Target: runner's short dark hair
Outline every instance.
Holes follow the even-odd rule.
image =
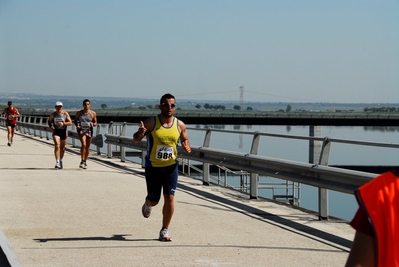
[[[163,103],[165,99],[175,99],[175,98],[172,94],[168,93],[166,94],[165,94],[161,97],[160,102],[161,105]]]

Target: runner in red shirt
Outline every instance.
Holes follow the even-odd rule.
[[[12,146],[11,145],[13,142],[13,140],[15,129],[17,122],[17,118],[20,117],[20,114],[18,110],[13,105],[12,101],[8,101],[8,107],[3,110],[2,116],[6,118],[6,125],[8,133],[7,137],[8,139],[8,146]]]

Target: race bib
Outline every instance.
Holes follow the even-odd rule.
[[[54,120],[54,127],[57,129],[62,129],[65,127],[63,126],[59,126],[58,124],[59,122],[63,122],[64,124],[64,119],[59,117],[55,117]]]
[[[14,120],[14,119],[13,115],[8,115],[8,120]]]
[[[90,122],[81,122],[81,127],[82,129],[87,131],[90,130]]]
[[[159,160],[168,160],[174,157],[174,148],[172,147],[161,146],[157,146],[157,153],[156,158]]]

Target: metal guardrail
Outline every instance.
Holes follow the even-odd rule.
[[[35,136],[39,136],[41,138],[46,138],[48,141],[53,131],[49,126],[48,128],[47,121],[48,117],[23,116],[21,116],[18,121],[17,125],[17,129],[22,133],[27,134],[31,134]],[[103,146],[103,138],[100,132],[100,127],[94,127],[96,133],[93,138],[92,144],[96,146],[96,150],[98,155],[102,154],[100,150]],[[76,140],[79,140],[79,136],[76,130],[75,125],[72,125],[72,130],[68,130],[68,137],[72,138],[72,145],[76,147]],[[0,117],[0,125],[5,127],[5,119]]]
[[[199,162],[202,164],[203,177],[203,184],[210,184],[210,165],[217,165],[250,173],[249,193],[250,198],[258,198],[259,175],[267,176],[313,186],[319,188],[319,219],[328,219],[328,203],[326,190],[332,190],[345,193],[352,194],[356,188],[360,186],[374,178],[377,174],[350,170],[327,166],[332,142],[359,145],[399,148],[399,144],[391,144],[339,139],[325,138],[314,136],[297,136],[267,133],[234,131],[211,129],[207,129],[187,128],[194,130],[201,130],[206,131],[203,146],[192,146],[192,154],[184,154],[182,150],[179,146],[178,149],[179,157],[185,160]],[[320,156],[317,164],[293,161],[257,155],[260,140],[261,136],[268,136],[284,138],[307,140],[311,143],[316,141],[322,143],[321,147]],[[107,157],[113,157],[111,146],[114,145],[121,149],[120,155],[122,161],[125,161],[126,152],[126,148],[141,151],[141,156],[142,164],[144,167],[144,154],[146,150],[146,143],[145,139],[140,143],[132,143],[132,137],[125,136],[126,128],[133,124],[123,123],[116,123],[110,122],[107,133],[105,133],[107,148]],[[212,132],[248,134],[252,135],[253,139],[250,153],[243,153],[211,148],[209,146],[211,138]],[[46,134],[50,131],[40,118],[35,118],[40,122],[23,122],[23,118],[18,124],[18,127],[35,131],[41,131],[40,136],[45,132]],[[77,138],[77,134],[73,131],[68,131],[73,138]],[[119,127],[118,134],[114,132],[115,127]],[[28,121],[33,121],[30,117]]]
[[[182,149],[178,147],[179,157],[204,163],[208,163],[214,165],[222,165],[234,169],[238,169],[249,172],[291,181],[345,193],[352,194],[355,189],[375,177],[375,174],[357,171],[347,170],[339,168],[287,160],[279,159],[263,156],[217,149],[207,147],[191,146],[192,153],[188,154],[184,153]],[[144,151],[146,148],[146,141],[136,144],[132,142],[132,138],[108,134],[104,134],[106,138],[105,143],[115,145],[122,146]],[[257,180],[251,182],[257,183]],[[257,194],[251,194],[252,197]]]
[[[318,112],[293,112],[257,111],[236,111],[230,110],[218,111],[196,110],[177,110],[175,114],[176,116],[193,117],[225,117],[248,118],[252,117],[265,118],[321,118],[331,119],[336,118],[359,119],[386,119],[399,120],[399,112],[331,112],[322,111]],[[116,117],[120,116],[124,117],[129,116],[139,116],[150,117],[158,114],[158,110],[137,110],[129,111],[107,110],[96,110],[97,116],[103,116]],[[24,115],[38,116],[42,116],[45,114],[49,114],[54,111],[51,109],[47,109],[43,110],[28,110],[24,111]]]

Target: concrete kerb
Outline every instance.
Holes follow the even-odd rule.
[[[0,255],[0,265],[4,267],[10,266],[11,267],[22,267],[22,265],[18,258],[13,249],[9,243],[3,231],[0,228],[0,250],[1,248]]]

